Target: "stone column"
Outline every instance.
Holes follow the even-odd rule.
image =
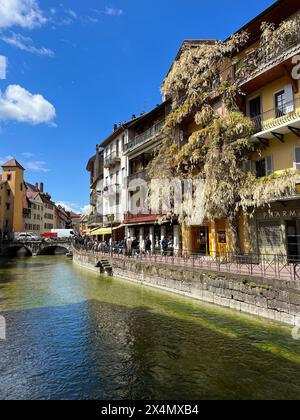
[[[140,250],[143,251],[145,250],[145,246],[144,233],[144,227],[140,227],[139,234],[139,238]]]
[[[211,222],[212,240],[212,248],[211,253],[212,251],[212,256],[215,257],[217,256],[217,251],[218,251],[217,247],[216,230],[216,225],[215,221],[213,221]]]
[[[180,240],[179,231],[179,227],[178,225],[174,225],[173,227],[174,245],[174,251],[175,255],[179,255],[178,254],[180,250]]]
[[[154,233],[154,226],[150,226],[149,232],[149,236],[152,243],[152,251],[154,251],[155,242]]]
[[[161,241],[163,241],[165,239],[166,235],[166,227],[165,225],[161,225]]]

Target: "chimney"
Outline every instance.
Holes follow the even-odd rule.
[[[97,143],[96,148],[96,154],[94,168],[94,180],[96,180],[100,174],[100,159],[99,146]]]
[[[40,192],[43,193],[44,191],[44,184],[42,181],[40,184]]]
[[[118,129],[118,125],[116,124],[114,124],[113,127],[113,132],[114,132]]]

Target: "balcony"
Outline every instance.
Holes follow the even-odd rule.
[[[262,55],[259,47],[249,52],[247,56],[235,64],[234,69],[234,77],[242,88],[244,93],[248,94],[253,91],[259,89],[267,83],[282,77],[288,73],[291,73],[293,66],[291,59],[300,52],[300,32],[298,35],[287,40],[274,51],[270,51]]]
[[[144,170],[140,171],[130,175],[126,178],[127,182],[127,186],[129,187],[131,183],[138,180],[142,180],[148,182],[149,180],[149,175],[147,170]]]
[[[294,100],[285,104],[280,108],[275,108],[255,117],[251,118],[254,124],[254,138],[269,140],[275,138],[283,142],[284,140],[284,135],[292,132],[298,136],[300,136],[300,97]]]
[[[120,163],[121,159],[119,153],[115,151],[109,155],[104,159],[104,166],[105,168],[109,168],[114,166],[119,163]]]
[[[103,215],[91,215],[88,217],[87,224],[89,227],[95,225],[103,224]]]
[[[124,219],[123,223],[126,224],[145,223],[147,223],[156,222],[160,215],[156,214],[152,214],[151,211],[145,209],[144,211],[142,210],[139,212],[131,213],[133,212],[128,212],[124,214]]]
[[[156,139],[161,133],[165,123],[165,121],[164,120],[154,125],[149,129],[143,133],[137,136],[131,141],[128,143],[124,145],[124,154],[131,152],[146,144],[151,142],[151,141]]]
[[[113,225],[113,226],[116,225],[120,224],[122,221],[123,216],[119,213],[111,213],[113,214],[105,215],[104,215],[103,219],[103,223],[105,227],[107,227]],[[113,220],[112,218],[113,215]]]

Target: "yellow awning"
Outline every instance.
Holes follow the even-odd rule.
[[[111,235],[112,231],[111,232],[111,228],[100,228],[102,229],[97,229],[93,231],[91,231],[90,236],[107,235]]]

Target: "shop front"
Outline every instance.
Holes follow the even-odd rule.
[[[216,221],[197,226],[182,226],[183,250],[183,254],[189,255],[190,254],[196,254],[215,257],[216,256],[224,256],[228,251],[228,231],[225,220],[216,220]]]
[[[126,225],[126,238],[136,238],[139,243],[140,250],[145,250],[145,244],[147,239],[149,238],[151,242],[152,252],[160,252],[162,249],[162,241],[167,240],[169,252],[171,253],[179,251],[180,246],[180,242],[179,227],[177,223],[170,223],[160,224],[156,222],[155,223],[147,222],[149,223],[130,224]]]
[[[300,200],[294,200],[292,201],[288,201],[275,203],[261,211],[257,212],[253,221],[251,230],[252,246],[253,251],[262,254],[288,255],[289,260],[300,260]]]

